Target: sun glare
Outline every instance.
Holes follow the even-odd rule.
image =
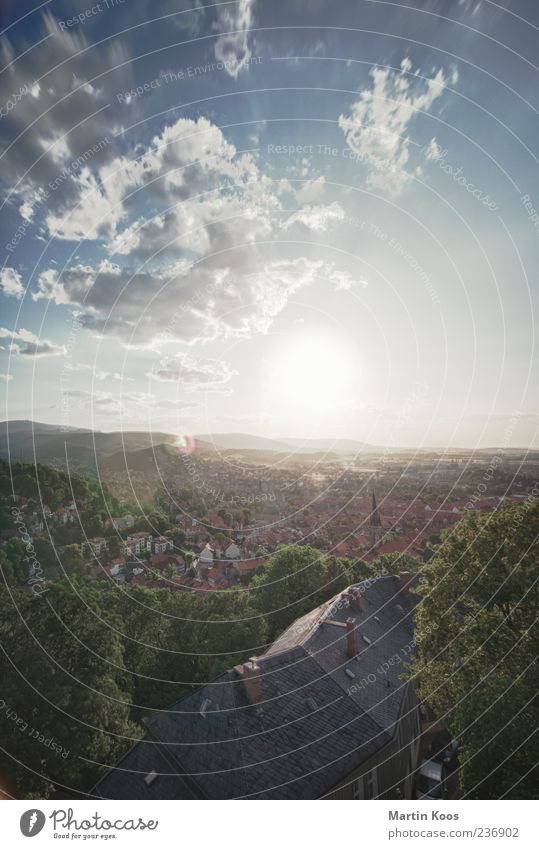
[[[344,343],[334,334],[303,334],[282,343],[269,363],[269,394],[271,401],[284,416],[291,418],[304,415],[327,415],[335,412],[354,399],[358,391],[357,366],[349,346]]]

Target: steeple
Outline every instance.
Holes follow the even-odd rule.
[[[371,547],[375,546],[383,539],[384,533],[381,518],[378,509],[375,493],[373,489],[372,494],[372,505],[370,514],[366,524],[369,535]]]
[[[382,524],[378,510],[376,498],[374,490],[372,492],[372,505],[370,517],[369,524],[374,527],[382,527]]]

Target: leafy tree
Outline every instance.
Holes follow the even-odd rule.
[[[45,798],[55,791],[63,798],[71,798],[76,790],[86,791],[97,778],[98,772],[91,762],[111,762],[125,746],[124,738],[137,738],[141,732],[129,721],[130,677],[123,670],[122,641],[118,634],[104,628],[94,612],[98,608],[97,595],[88,583],[80,583],[75,594],[66,582],[57,582],[40,597],[18,590],[14,604],[4,588],[0,587],[0,672],[2,683],[0,726],[5,752],[0,754],[0,768],[14,794],[26,798]]]
[[[418,572],[421,566],[420,561],[416,558],[409,554],[404,552],[394,552],[387,554],[382,554],[375,558],[372,564],[372,568],[374,575],[378,576],[383,575],[391,575],[406,571],[413,572]]]
[[[68,545],[63,547],[60,558],[63,567],[67,575],[79,574],[80,575],[84,574],[85,570],[85,564],[78,545]]]
[[[186,540],[186,536],[185,531],[179,528],[174,528],[167,532],[167,536],[173,541],[174,547],[176,549],[181,550],[185,544]]]
[[[4,549],[5,557],[10,565],[14,578],[20,583],[26,582],[30,576],[30,565],[32,561],[31,552],[26,543],[17,537],[12,537],[5,542]]]
[[[325,559],[316,549],[306,546],[291,546],[280,547],[265,563],[259,573],[254,578],[251,585],[251,596],[256,609],[267,617],[269,625],[270,640],[283,631],[291,621],[307,612],[319,603],[320,594],[327,581],[327,567]]]
[[[505,794],[537,798],[537,776],[534,772],[535,755],[532,741],[539,722],[537,692],[539,670],[537,659],[537,618],[539,607],[539,504],[530,498],[522,505],[490,514],[470,513],[443,536],[432,562],[424,566],[420,589],[423,599],[418,609],[416,631],[418,653],[412,671],[419,678],[421,698],[431,711],[447,724],[452,734],[460,740],[461,786],[468,796],[478,798],[499,798]]]
[[[8,585],[14,584],[15,579],[15,575],[13,567],[11,563],[8,559],[6,554],[4,550],[0,549],[0,578]]]
[[[40,565],[44,574],[48,577],[61,574],[58,558],[53,545],[50,540],[44,537],[36,537],[33,542],[36,558]]]

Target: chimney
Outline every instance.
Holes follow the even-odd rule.
[[[355,619],[352,616],[346,619],[347,639],[347,653],[349,658],[354,658],[358,653],[358,636]]]
[[[399,572],[399,580],[400,590],[403,595],[408,595],[410,588],[410,582],[412,578],[412,574],[409,572]]]
[[[242,679],[246,696],[251,704],[258,704],[262,701],[261,682],[260,668],[257,663],[255,658],[250,658],[249,662],[235,667],[234,669],[237,675]]]
[[[359,612],[362,610],[362,604],[361,593],[359,589],[355,587],[350,587],[347,594],[347,597],[351,608]]]

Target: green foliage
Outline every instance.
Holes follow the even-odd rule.
[[[537,682],[539,678],[537,659],[537,618],[539,607],[539,505],[534,498],[521,505],[492,514],[469,514],[450,531],[445,533],[433,559],[424,568],[420,588],[423,598],[417,614],[416,637],[419,651],[412,672],[419,677],[421,698],[435,716],[445,721],[453,735],[461,741],[461,785],[469,797],[497,799],[504,795],[537,798],[537,790],[533,739],[538,723]]]
[[[0,732],[8,753],[0,755],[0,768],[10,792],[17,797],[44,798],[55,792],[63,798],[71,798],[78,788],[83,791],[96,779],[96,769],[89,761],[105,762],[116,757],[125,746],[124,739],[141,736],[138,727],[129,720],[130,678],[123,670],[121,637],[103,629],[95,614],[82,603],[92,600],[93,591],[89,585],[79,584],[75,594],[69,585],[59,581],[39,597],[27,592],[15,591],[13,602],[5,588],[0,588],[0,673],[2,681],[2,696],[0,702]]]
[[[268,621],[270,641],[274,639],[295,619],[332,597],[352,583],[363,579],[357,576],[368,566],[361,561],[350,561],[345,558],[327,557],[312,547],[291,545],[280,547],[266,562],[261,570],[252,581],[250,593],[253,605]]]
[[[392,575],[408,571],[414,573],[419,571],[421,567],[421,562],[416,558],[409,554],[401,552],[392,552],[394,553],[382,554],[375,558],[372,564],[372,571],[375,576]]]

